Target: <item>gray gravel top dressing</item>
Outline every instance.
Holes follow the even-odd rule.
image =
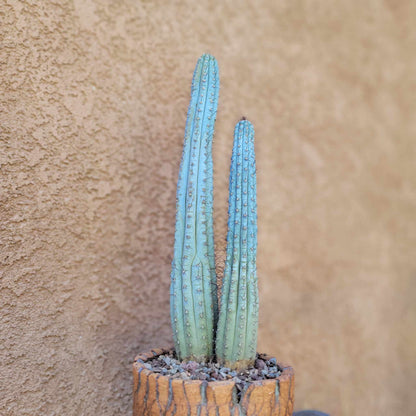
[[[188,380],[216,381],[231,380],[235,381],[237,389],[237,394],[240,396],[246,389],[251,382],[259,380],[275,379],[281,374],[282,370],[278,365],[275,358],[266,359],[264,354],[258,354],[253,366],[241,371],[234,371],[215,362],[201,363],[193,361],[178,361],[173,354],[164,354],[156,357],[145,362],[144,366],[153,372],[168,376],[175,379]]]

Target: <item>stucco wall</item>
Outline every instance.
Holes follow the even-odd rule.
[[[229,2],[155,1],[6,1],[0,4],[1,63],[0,82],[1,152],[0,233],[1,241],[0,414],[5,416],[44,415],[129,415],[131,410],[131,363],[136,352],[171,343],[168,288],[173,239],[175,192],[192,71],[199,54],[211,51],[219,60],[221,80],[220,102],[214,146],[216,241],[220,261],[226,232],[227,184],[234,123],[244,114],[255,124],[258,173],[259,223],[259,272],[261,299],[259,349],[294,365],[297,375],[296,408],[316,407],[340,416],[369,415],[415,415],[416,315],[415,303],[416,247],[416,124],[414,114],[416,79],[415,1],[281,1]]]

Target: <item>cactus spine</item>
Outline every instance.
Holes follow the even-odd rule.
[[[176,352],[180,360],[189,359],[203,361],[212,358],[218,311],[213,228],[213,182],[212,143],[217,107],[219,88],[218,66],[214,57],[206,54],[199,59],[194,72],[191,91],[191,100],[188,110],[182,158],[177,188],[175,238],[171,277],[171,318]]]
[[[227,242],[227,251],[216,341],[216,350],[217,360],[228,367],[242,369],[253,363],[256,354],[258,319],[258,293],[256,269],[257,237],[256,172],[254,146],[254,130],[252,124],[243,118],[235,127],[232,158],[230,172],[229,195],[229,212]]]

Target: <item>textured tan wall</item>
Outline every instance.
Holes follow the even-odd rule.
[[[175,191],[192,71],[199,54],[211,51],[219,61],[221,76],[220,102],[214,147],[216,236],[218,252],[225,245],[228,168],[234,123],[244,114],[254,122],[257,136],[259,216],[259,270],[261,301],[259,348],[293,364],[297,373],[296,408],[316,407],[341,416],[367,415],[406,416],[416,414],[415,377],[416,177],[415,159],[416,3],[411,1],[300,1],[210,2],[172,1],[5,1],[0,4],[1,33],[1,241],[0,414],[5,416],[44,415],[130,415],[131,362],[137,351],[171,343],[168,287],[173,238]]]

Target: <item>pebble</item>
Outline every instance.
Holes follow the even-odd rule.
[[[216,380],[220,379],[220,375],[214,372],[212,374],[211,372],[211,377],[212,379]]]
[[[186,370],[192,372],[196,371],[200,366],[199,363],[198,363],[194,361],[190,361],[188,362],[184,362],[180,364],[181,367]]]
[[[256,369],[251,369],[249,372],[250,377],[251,377],[258,374],[258,370]]]
[[[256,359],[255,362],[255,363],[254,367],[261,370],[265,369],[266,365],[267,364],[263,361],[265,360],[260,359]]]

